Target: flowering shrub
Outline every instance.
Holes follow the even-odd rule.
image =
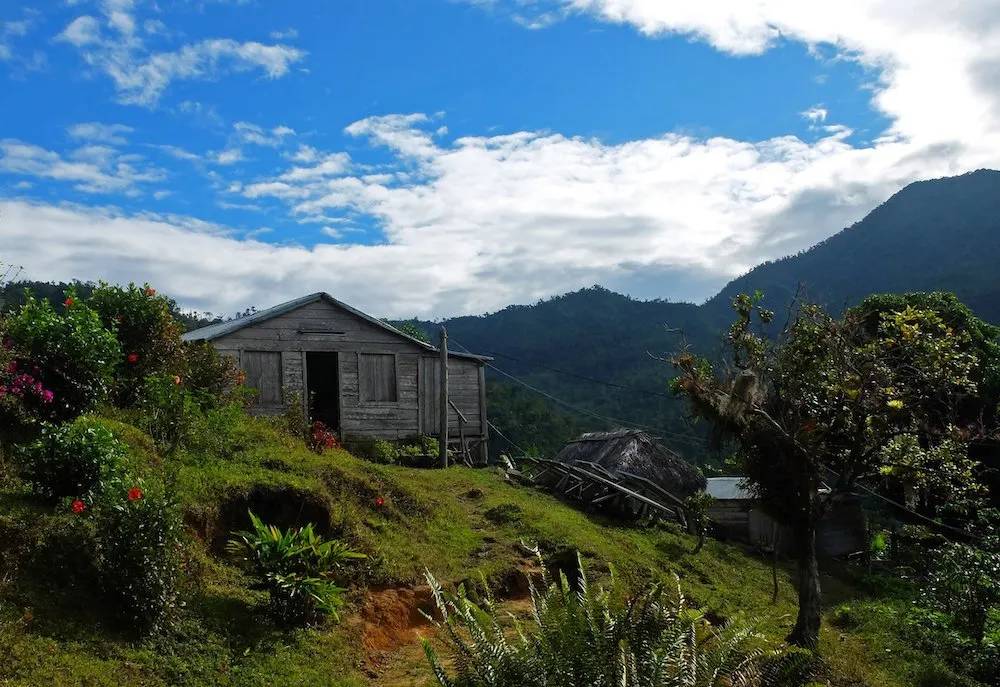
[[[180,561],[181,523],[177,508],[162,484],[121,476],[106,484],[94,507],[97,529],[98,566],[102,587],[117,615],[137,632],[147,632],[161,626],[175,602]]]
[[[363,554],[353,552],[338,540],[325,540],[315,533],[312,523],[297,529],[282,530],[266,523],[249,511],[252,531],[238,532],[228,545],[230,552],[242,555],[259,579],[260,585],[270,593],[269,613],[280,623],[291,625],[309,624],[327,615],[339,620],[337,610],[343,604],[342,595],[345,590],[332,581],[333,573],[350,561],[365,558]]]
[[[113,378],[113,371],[120,358],[120,350],[113,333],[106,330],[95,312],[75,299],[59,314],[46,300],[39,301],[28,293],[25,304],[6,322],[5,348],[12,353],[3,373],[4,396],[15,395],[32,416],[54,421],[72,419],[105,398]],[[71,291],[67,301],[73,298]]]
[[[182,373],[183,342],[180,337],[182,329],[171,314],[171,301],[159,295],[148,284],[141,287],[131,283],[125,287],[100,282],[88,300],[88,305],[97,312],[104,327],[116,334],[121,349],[125,355],[118,367],[114,395],[115,402],[125,408],[139,402],[143,379],[152,374],[166,373],[175,374]]]
[[[97,492],[103,482],[114,477],[121,467],[125,452],[123,447],[106,427],[94,418],[82,417],[73,422],[56,426],[43,424],[40,437],[32,443],[20,447],[19,452],[23,475],[30,484],[34,492],[45,497],[83,497]]]
[[[322,421],[316,420],[311,425],[308,443],[310,449],[319,454],[329,449],[340,448],[340,444],[335,433],[328,428]]]

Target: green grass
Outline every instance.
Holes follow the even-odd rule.
[[[175,484],[190,532],[185,558],[185,605],[171,631],[136,641],[108,626],[87,571],[73,571],[73,544],[66,542],[67,516],[28,497],[15,479],[0,481],[0,552],[20,569],[0,592],[0,685],[327,685],[339,687],[380,683],[366,675],[359,623],[353,613],[366,586],[404,586],[422,582],[425,569],[444,582],[477,584],[481,574],[495,586],[510,580],[526,562],[524,543],[538,544],[551,562],[568,559],[567,552],[579,551],[595,576],[606,572],[608,563],[633,585],[679,576],[685,595],[716,619],[752,619],[777,645],[794,620],[795,598],[787,569],[781,570],[778,603],[771,604],[771,573],[767,564],[743,549],[709,540],[699,554],[692,554],[694,539],[670,526],[632,527],[580,512],[539,491],[507,483],[494,469],[423,470],[372,464],[339,450],[318,456],[267,422],[223,410],[202,420],[188,445],[170,457],[159,457],[147,435],[117,420],[108,425],[131,449],[131,461],[142,469],[166,474]],[[343,538],[370,557],[356,568],[344,623],[313,630],[284,631],[271,625],[257,610],[263,597],[220,551],[230,528],[243,526],[247,506],[290,521],[310,517],[329,535]],[[821,650],[833,669],[833,685],[909,686],[929,661],[873,622],[844,627],[825,622]],[[829,576],[824,581],[830,607],[860,597],[854,586]],[[420,661],[419,652],[407,651],[405,661]]]

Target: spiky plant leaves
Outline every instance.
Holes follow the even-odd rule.
[[[554,582],[544,573],[542,588],[528,580],[532,609],[528,621],[501,622],[499,610],[488,592],[481,606],[470,601],[462,588],[455,594],[446,593],[429,572],[427,576],[441,620],[430,617],[455,665],[449,672],[427,642],[424,646],[433,673],[441,687],[753,687],[759,684],[765,650],[761,636],[749,626],[731,623],[717,629],[712,627],[698,610],[689,606],[678,585],[675,594],[657,584],[640,595],[628,597],[615,577],[607,587],[591,585],[578,556],[579,572],[575,589],[563,573]]]

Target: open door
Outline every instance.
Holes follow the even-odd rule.
[[[306,352],[306,371],[308,407],[311,420],[317,420],[321,421],[334,431],[340,431],[340,393],[338,355],[336,352]]]

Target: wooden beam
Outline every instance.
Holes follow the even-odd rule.
[[[439,448],[439,458],[442,468],[448,468],[448,446],[449,430],[448,423],[449,409],[448,386],[448,344],[446,327],[442,326],[440,332],[440,425]]]

